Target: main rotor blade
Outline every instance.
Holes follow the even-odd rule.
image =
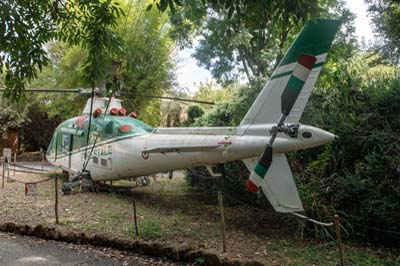
[[[50,92],[51,93],[84,93],[87,91],[83,89],[25,89],[24,93],[25,92],[42,93]],[[6,90],[4,89],[0,89],[0,92],[4,92]]]
[[[135,93],[121,92],[117,92],[117,95],[126,96],[131,96],[147,98],[154,98],[171,100],[176,101],[191,102],[210,105],[215,105],[215,102],[213,102],[198,100],[189,99],[176,97],[161,96],[144,94]],[[87,94],[91,94],[91,90],[81,89],[27,89],[23,92],[36,93],[72,93]],[[0,89],[0,92],[4,92],[6,90],[4,89]]]
[[[215,102],[204,101],[200,100],[195,100],[183,98],[176,97],[160,96],[144,94],[137,93],[121,92],[116,93],[122,96],[131,96],[149,98],[154,98],[172,100],[176,101],[191,102],[205,104],[211,105],[215,105]]]

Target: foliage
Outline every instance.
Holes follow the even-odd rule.
[[[4,133],[11,129],[17,129],[23,125],[24,123],[29,122],[28,114],[28,110],[29,104],[26,103],[22,105],[18,104],[13,104],[8,101],[10,100],[0,98],[0,137]]]
[[[197,118],[201,117],[204,113],[204,111],[200,106],[196,105],[193,105],[188,108],[188,115],[187,124],[190,125],[194,123]]]
[[[88,55],[83,65],[83,77],[86,82],[92,83],[99,79],[103,74],[111,53],[117,53],[121,43],[112,29],[121,13],[120,9],[114,0],[97,0],[93,1],[81,0],[55,1],[45,0],[23,1],[13,1],[7,0],[0,2],[1,32],[0,44],[1,48],[0,66],[4,80],[6,91],[4,95],[13,99],[19,99],[26,83],[37,77],[37,72],[47,65],[49,60],[46,50],[45,44],[58,38],[74,45],[80,45],[87,50]]]
[[[83,88],[91,85],[81,79],[82,73],[82,67],[87,54],[81,47],[75,46],[70,46],[62,42],[52,42],[47,45],[50,64],[44,68],[37,78],[27,85],[28,88],[57,89],[70,89]],[[87,99],[86,97],[76,94],[54,93],[42,93],[38,94],[30,94],[26,96],[34,105],[37,110],[33,110],[33,114],[37,111],[44,113],[49,119],[64,120],[80,114]],[[50,127],[48,130],[53,131]],[[54,123],[48,123],[51,125]]]
[[[400,124],[398,119],[400,94],[400,70],[393,67],[373,64],[379,57],[367,55],[358,55],[349,60],[344,60],[338,63],[342,66],[331,73],[333,78],[325,87],[317,89],[310,102],[303,117],[303,122],[327,129],[340,136],[340,141],[326,147],[297,153],[297,165],[305,165],[299,169],[304,199],[313,194],[315,197],[309,203],[319,203],[307,205],[310,216],[331,216],[331,209],[322,209],[332,206],[339,211],[356,233],[356,237],[362,237],[377,241],[394,243],[399,240],[399,235],[385,233],[386,230],[400,231],[399,222],[400,207],[397,203],[400,199],[399,183],[400,147]],[[366,228],[365,226],[379,228],[383,231],[378,231]],[[322,215],[316,213],[321,211]]]
[[[230,101],[220,103],[216,105],[216,107],[197,120],[194,125],[197,126],[237,126],[240,122],[261,90],[263,85],[265,81],[262,79],[253,81],[247,85],[240,88],[236,91],[234,91]]]
[[[47,150],[48,143],[49,144],[54,132],[54,130],[57,126],[62,120],[59,115],[51,116],[46,112],[43,112],[40,102],[36,101],[31,103],[27,116],[28,120],[21,128],[22,135],[20,133],[21,142],[24,151],[39,151],[41,147],[45,150]]]
[[[234,88],[233,86],[228,86],[223,88],[213,81],[206,80],[205,82],[200,82],[198,86],[198,90],[196,92],[193,97],[193,99],[211,102],[223,102],[227,101],[231,98]],[[204,104],[200,106],[206,110],[211,108],[211,105],[206,105]]]
[[[307,19],[318,17],[333,18],[339,18],[343,20],[346,28],[348,28],[348,23],[351,19],[349,12],[344,9],[341,1],[252,1],[216,1],[215,4],[211,3],[192,0],[187,0],[183,2],[184,8],[171,17],[171,23],[175,26],[171,34],[182,46],[190,46],[192,38],[200,36],[194,57],[198,60],[199,64],[210,70],[214,78],[223,84],[234,80],[242,75],[246,75],[248,80],[261,77],[269,76],[277,65],[288,47]]]
[[[174,48],[174,44],[169,37],[169,27],[167,23],[168,19],[167,14],[160,14],[157,10],[145,11],[147,1],[140,1],[130,2],[126,1],[123,5],[126,15],[120,18],[117,30],[118,35],[124,41],[124,49],[120,56],[122,64],[117,77],[120,88],[128,92],[136,93],[146,95],[161,95],[168,93],[173,84],[174,78],[173,72],[174,68],[171,58],[171,54]],[[152,125],[158,125],[160,121],[160,100],[143,97],[123,97],[126,108],[137,112],[141,119]]]
[[[375,32],[380,38],[376,43],[376,48],[384,54],[387,61],[394,63],[400,63],[400,29],[399,25],[400,17],[400,0],[367,0],[365,1],[369,6],[368,11],[371,17],[375,27],[374,28]]]
[[[45,43],[55,36],[55,29],[54,18],[52,13],[53,9],[52,1],[35,0],[33,1],[16,1],[6,0],[0,2],[0,45],[1,49],[0,58],[0,68],[4,77],[6,88],[13,89],[8,91],[3,95],[15,98],[20,97],[20,93],[24,88],[24,82],[29,81],[36,77],[37,73],[37,69],[41,69],[48,64],[48,59],[44,47]]]
[[[145,2],[121,2],[120,6],[123,11],[124,15],[119,18],[116,30],[118,39],[122,40],[122,52],[117,56],[122,63],[113,81],[107,84],[109,90],[121,89],[132,93],[161,95],[169,90],[173,81],[173,67],[170,56],[173,44],[168,36],[168,29],[165,23],[167,21],[166,14],[161,15],[156,11],[147,13],[144,9]],[[62,88],[85,88],[93,84],[81,79],[88,52],[80,46],[72,46],[61,41],[48,43],[47,47],[50,63],[28,86],[32,88],[51,88],[55,89]],[[51,117],[60,117],[64,120],[81,112],[87,98],[81,95],[73,94],[42,94],[33,96],[29,95],[30,99],[42,103],[40,109]],[[153,125],[158,125],[160,118],[160,101],[148,98],[131,97],[121,97],[124,101],[124,107],[130,111],[135,111],[141,119]],[[152,48],[148,49],[151,43]]]
[[[122,12],[117,2],[113,0],[98,0],[94,1],[76,0],[74,1],[66,2],[58,16],[58,23],[60,27],[60,39],[72,45],[79,45],[87,51],[87,56],[82,67],[82,78],[86,83],[93,84],[104,78],[105,70],[116,55],[120,52],[122,43],[113,29],[117,24],[118,18]]]

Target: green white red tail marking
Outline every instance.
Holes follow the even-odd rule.
[[[316,57],[310,55],[304,54],[301,55],[285,88],[281,96],[281,112],[286,116],[288,116],[300,93],[314,65],[316,61]]]

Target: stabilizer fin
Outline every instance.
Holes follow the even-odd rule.
[[[276,211],[283,213],[303,211],[303,206],[297,190],[292,173],[285,154],[281,153],[274,153],[272,163],[265,177],[261,182],[261,187],[262,191]],[[248,169],[252,171],[259,158],[257,157],[244,159],[243,161]]]

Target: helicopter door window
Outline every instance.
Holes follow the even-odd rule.
[[[61,145],[62,149],[62,151],[65,155],[65,153],[69,153],[71,151],[70,147],[71,149],[71,135],[69,134],[63,134],[62,137]]]

